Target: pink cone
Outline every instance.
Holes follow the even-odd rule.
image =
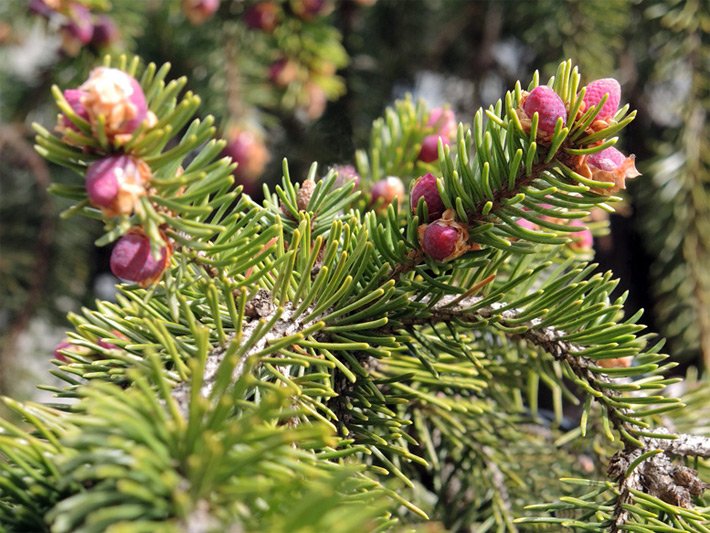
[[[390,176],[374,183],[371,192],[372,204],[379,210],[384,210],[397,198],[400,204],[405,196],[405,188],[401,178]]]
[[[527,230],[534,231],[539,230],[539,227],[534,223],[527,219],[523,218],[520,218],[516,220],[516,224],[522,228],[526,229]]]
[[[617,149],[613,147],[610,147],[606,149],[588,156],[586,161],[588,165],[606,171],[613,171],[620,167],[626,160],[626,156]]]
[[[78,89],[69,89],[64,91],[63,90],[63,95],[69,105],[78,116],[88,121],[89,119],[88,113],[81,102],[84,93]],[[67,117],[62,114],[59,122],[58,129],[67,128],[75,131],[79,131],[78,127]]]
[[[418,202],[423,196],[428,212],[428,223],[441,217],[445,209],[445,206],[437,188],[437,178],[429,172],[416,180],[413,185],[410,196],[410,204],[412,211],[416,213]]]
[[[298,75],[298,65],[293,61],[284,57],[271,64],[269,68],[269,80],[275,85],[279,87],[286,87],[296,79]]]
[[[588,108],[596,106],[607,93],[609,95],[596,118],[598,120],[609,120],[615,115],[618,109],[620,101],[621,88],[619,82],[613,78],[604,78],[589,83],[586,87],[585,95],[583,100]]]
[[[183,0],[182,5],[183,11],[190,22],[194,25],[198,25],[202,24],[212,17],[219,8],[220,0]]]
[[[457,128],[457,124],[454,112],[450,109],[442,107],[437,107],[430,110],[429,118],[427,122],[427,126],[435,128],[435,132],[444,139],[451,140],[456,136]]]
[[[564,102],[562,100],[552,88],[545,86],[538,86],[529,93],[523,102],[522,107],[527,116],[532,120],[534,113],[537,112],[539,116],[538,123],[538,130],[548,136],[553,135],[558,118],[562,118],[563,125],[566,123],[567,113]]]
[[[427,136],[423,139],[421,148],[418,157],[419,160],[427,163],[435,161],[438,159],[438,142],[440,138],[445,146],[449,144],[448,138],[441,137],[437,134]]]
[[[249,7],[244,13],[243,18],[246,25],[251,29],[263,31],[267,33],[272,33],[278,24],[280,16],[280,8],[273,2],[267,1],[255,4]]]
[[[571,248],[579,250],[590,250],[593,246],[593,236],[590,230],[586,228],[584,222],[574,218],[569,224],[571,226],[578,227],[582,230],[569,234],[572,240],[569,244]]]
[[[143,286],[150,285],[159,279],[166,268],[169,261],[169,250],[165,245],[161,250],[160,259],[156,260],[151,253],[151,244],[149,238],[140,230],[136,229],[122,236],[115,245],[110,258],[110,269],[115,276],[125,281],[135,282]]]
[[[612,146],[609,148],[587,156],[580,168],[581,174],[596,181],[601,182],[614,183],[613,187],[594,189],[598,193],[607,195],[612,194],[626,188],[625,183],[626,179],[630,179],[640,175],[635,166],[635,155],[627,156]]]
[[[88,79],[80,88],[84,94],[81,101],[88,113],[92,125],[96,126],[100,117],[104,117],[106,134],[111,138],[117,135],[130,134],[134,132],[146,118],[148,111],[147,104],[143,90],[137,80],[119,69],[104,67],[98,67],[93,70]]]
[[[465,226],[446,217],[435,221],[431,224],[420,226],[419,231],[419,237],[422,250],[429,256],[437,261],[444,262],[458,257],[467,251],[474,248],[468,245],[468,232]]]
[[[77,3],[70,3],[67,10],[68,18],[68,22],[62,27],[69,36],[82,44],[87,44],[91,41],[93,34],[93,30],[92,15],[88,8],[81,4]]]
[[[89,167],[87,171],[85,186],[90,203],[95,207],[101,208],[107,216],[127,215],[133,212],[140,197],[146,194],[146,186],[151,177],[150,169],[144,161],[125,155],[113,155],[94,162]]]
[[[53,9],[42,0],[30,0],[28,7],[29,11],[34,14],[41,16],[48,19],[55,13],[55,10]]]
[[[97,342],[98,345],[107,350],[117,349],[119,348],[115,345],[100,338]]]
[[[305,20],[310,20],[319,16],[325,15],[329,7],[326,0],[291,0],[291,6],[294,12],[301,18]]]
[[[353,182],[356,189],[359,186],[361,178],[354,166],[350,165],[335,165],[331,168],[336,171],[335,187],[342,187],[347,184]]]
[[[100,48],[103,48],[111,45],[117,41],[119,37],[119,32],[117,27],[112,18],[106,15],[101,15],[97,20],[94,25],[93,31],[92,44]]]
[[[56,345],[53,352],[53,357],[58,360],[65,363],[69,363],[69,358],[60,352],[61,350],[65,350],[73,347],[73,344],[67,340],[63,340]]]
[[[235,128],[231,130],[227,136],[227,144],[224,149],[224,154],[232,158],[238,165],[234,172],[239,184],[254,183],[262,174],[270,158],[270,154],[261,136],[252,130]]]

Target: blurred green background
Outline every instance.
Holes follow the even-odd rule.
[[[545,81],[560,60],[570,58],[579,65],[585,81],[614,76],[622,83],[622,99],[639,113],[618,146],[635,156],[644,176],[632,182],[625,201],[610,221],[610,234],[594,242],[601,269],[612,269],[622,280],[619,290],[630,290],[629,309],[646,308],[644,322],[668,338],[667,351],[684,367],[710,365],[710,151],[707,119],[710,78],[710,10],[703,0],[548,0],[536,1],[406,0],[276,1],[282,12],[294,14],[303,5],[321,6],[313,22],[284,16],[273,33],[247,28],[245,12],[262,1],[222,0],[218,11],[200,26],[189,23],[180,0],[83,0],[92,13],[110,15],[121,36],[106,47],[90,43],[68,53],[62,25],[32,13],[24,0],[0,3],[0,393],[30,397],[37,382],[45,382],[52,351],[67,326],[66,314],[101,298],[112,298],[114,281],[107,268],[108,249],[93,246],[100,225],[58,216],[68,205],[45,192],[50,181],[75,182],[79,177],[45,162],[32,151],[32,122],[53,129],[57,112],[49,93],[52,83],[64,88],[78,86],[105,51],[132,51],[148,61],[173,63],[172,76],[189,75],[189,87],[203,97],[202,114],[213,113],[224,132],[236,121],[256,123],[273,157],[259,180],[270,184],[280,177],[280,159],[285,156],[302,175],[312,160],[326,165],[351,162],[355,148],[366,146],[370,124],[392,100],[409,92],[435,106],[448,101],[461,121],[470,122],[477,107],[491,105],[519,80],[526,83],[536,68]],[[289,101],[291,88],[275,90],[267,75],[274,60],[283,51],[309,64],[309,72],[331,99],[321,116],[305,116],[297,98]]]

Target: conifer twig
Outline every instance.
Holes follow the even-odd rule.
[[[632,449],[625,448],[614,456],[609,466],[609,475],[613,478],[618,478],[620,492],[611,522],[610,532],[621,531],[624,524],[628,521],[630,513],[624,506],[632,501],[634,491],[641,491],[656,497],[668,503],[686,508],[691,507],[691,496],[700,496],[708,486],[700,480],[695,470],[681,465],[674,465],[671,461],[669,455],[708,457],[710,452],[710,438],[699,436],[682,434],[673,439],[644,439],[644,447]],[[664,451],[643,460],[629,472],[629,467],[643,455],[654,450]],[[659,433],[669,433],[663,428],[658,428],[653,431]]]
[[[685,434],[673,435],[665,428],[655,428],[646,431],[659,435],[668,435],[669,438],[655,438],[643,437],[641,447],[622,437],[624,449],[615,456],[609,470],[611,477],[618,480],[620,493],[612,520],[612,531],[618,531],[628,519],[629,513],[624,506],[633,497],[633,491],[642,491],[669,503],[683,507],[691,507],[691,496],[700,496],[707,487],[691,468],[672,464],[669,456],[710,458],[710,438],[701,436]],[[621,379],[608,376],[592,374],[590,368],[595,362],[583,356],[574,355],[583,348],[562,339],[565,333],[552,326],[539,327],[540,319],[532,319],[528,324],[528,329],[523,333],[512,335],[540,347],[559,361],[567,363],[574,373],[593,387],[595,379],[610,383]],[[503,301],[480,308],[476,305],[484,298],[473,296],[454,302],[457,296],[444,296],[431,309],[432,317],[405,319],[401,321],[406,325],[424,324],[456,320],[473,323],[488,319],[499,313],[499,309],[508,307]],[[632,424],[609,410],[609,418],[617,429],[631,429]],[[504,319],[515,319],[520,311],[509,309],[500,313]],[[662,452],[643,459],[634,469],[629,467],[645,454],[654,450]],[[617,398],[621,397],[617,391],[605,389],[605,394]]]
[[[504,202],[519,194],[522,189],[531,184],[556,165],[563,164],[570,166],[572,157],[560,150],[557,157],[548,162],[537,163],[533,165],[531,172],[527,175],[525,167],[521,168],[515,180],[515,187],[508,189],[498,189],[494,191],[494,197],[492,201],[493,207],[484,214],[484,206],[487,201],[480,202],[472,213],[468,213],[468,225],[473,227],[477,224],[483,223],[495,215]],[[396,265],[389,274],[388,279],[396,279],[400,276],[412,270],[424,260],[425,256],[421,250],[413,250],[408,256],[406,261]]]
[[[542,348],[557,360],[568,363],[577,376],[589,380],[589,368],[594,362],[588,358],[574,354],[583,349],[570,342],[560,340],[564,333],[553,326],[539,327],[540,319],[533,319],[528,323],[529,329],[524,333],[514,335]],[[433,317],[424,319],[420,318],[402,319],[403,324],[410,325],[457,320],[473,322],[487,319],[497,314],[497,309],[508,307],[505,302],[498,302],[471,312],[466,310],[474,306],[484,298],[477,296],[469,297],[450,305],[458,296],[443,296],[431,310]],[[710,438],[696,435],[679,434],[669,438],[647,438],[647,449],[660,449],[669,454],[684,457],[693,457],[710,458]],[[503,318],[514,319],[519,313],[514,309],[502,311]],[[653,429],[653,433],[660,434],[673,435],[665,428]],[[616,426],[630,423],[612,417]],[[600,376],[605,381],[612,382],[621,380],[606,376]],[[617,391],[606,391],[607,395],[620,396]]]
[[[231,346],[252,345],[239,358],[232,372],[231,381],[235,382],[242,376],[250,357],[259,353],[272,343],[294,335],[313,326],[312,322],[305,323],[291,318],[294,310],[290,305],[279,308],[275,306],[268,291],[261,289],[256,294],[246,305],[244,326],[240,336],[232,335],[228,337],[225,343],[217,346],[208,353],[205,364],[204,376],[200,390],[200,395],[207,398],[212,391],[218,379],[219,371],[225,358],[228,354]],[[182,413],[188,413],[190,400],[190,382],[179,383],[173,390],[172,396],[177,401]],[[273,327],[265,331],[262,325],[274,322]]]

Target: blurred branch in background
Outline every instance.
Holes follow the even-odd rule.
[[[1,125],[0,130],[0,169],[2,188],[0,195],[0,285],[3,305],[0,318],[2,322],[0,352],[0,394],[8,393],[11,377],[8,371],[13,367],[17,338],[25,330],[44,298],[51,261],[51,252],[56,222],[52,199],[46,191],[51,182],[47,165],[25,138],[25,133],[10,125]],[[30,198],[34,199],[28,206],[26,201]]]
[[[650,84],[645,96],[647,109],[659,135],[643,139],[656,157],[642,169],[651,177],[643,187],[638,186],[633,189],[638,211],[638,224],[646,250],[653,259],[651,270],[656,322],[661,333],[669,339],[671,353],[685,360],[703,360],[705,368],[710,367],[710,131],[707,121],[710,79],[710,50],[705,39],[710,28],[710,14],[701,2],[692,1],[676,3],[658,1],[645,4],[645,15],[656,28],[650,40],[653,67],[650,71]]]

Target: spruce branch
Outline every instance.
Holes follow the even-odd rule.
[[[574,343],[562,340],[568,335],[552,326],[540,327],[541,320],[535,318],[526,324],[527,328],[524,333],[516,333],[510,336],[521,338],[541,348],[558,360],[567,363],[577,376],[592,384],[598,380],[610,383],[629,384],[627,379],[600,375],[590,370],[596,365],[593,360],[576,354],[584,352],[585,348]],[[494,317],[500,317],[504,320],[513,321],[522,314],[520,310],[510,309],[510,305],[500,301],[487,307],[480,307],[481,297],[471,297],[462,300],[451,296],[444,296],[430,310],[431,316],[425,319],[417,318],[399,321],[405,326],[459,320],[465,323],[474,324],[481,321],[487,321]],[[629,442],[632,453],[639,455],[653,449],[661,450],[672,456],[710,458],[710,437],[687,434],[673,434],[664,427],[646,431],[658,434],[659,438],[645,437],[643,447],[636,447],[633,442]],[[633,425],[626,420],[611,417],[617,428],[623,428],[627,431],[633,431]],[[622,397],[617,391],[605,391],[604,395],[610,395],[614,400]],[[620,413],[628,416],[630,412],[622,408]]]
[[[392,327],[409,327],[422,324],[445,323],[456,321],[469,325],[498,323],[506,334],[512,338],[526,341],[542,349],[560,362],[566,363],[577,378],[577,383],[583,386],[585,391],[606,405],[617,429],[621,431],[622,439],[633,446],[639,442],[635,435],[641,436],[651,430],[640,429],[647,424],[637,424],[629,405],[621,401],[620,389],[634,389],[626,379],[614,378],[614,374],[622,376],[637,375],[644,371],[632,368],[626,369],[606,369],[603,373],[597,357],[603,356],[605,352],[597,353],[591,358],[584,355],[590,352],[590,346],[567,340],[575,337],[574,331],[567,332],[552,325],[545,324],[542,318],[524,318],[530,316],[530,312],[503,301],[490,302],[490,298],[479,296],[463,298],[447,295],[427,307],[425,316],[405,317],[393,322]],[[599,347],[609,346],[610,351],[615,346],[612,341]],[[605,324],[607,330],[613,326]],[[529,306],[535,308],[534,301]],[[640,346],[635,349],[640,352]]]
[[[611,522],[613,531],[617,531],[628,519],[629,512],[625,509],[632,497],[633,491],[641,491],[668,503],[682,507],[691,507],[691,496],[700,496],[708,486],[698,478],[696,471],[687,467],[672,465],[669,456],[693,457],[707,458],[710,453],[710,437],[683,434],[673,435],[664,428],[639,428],[628,409],[618,406],[624,401],[618,392],[607,387],[596,387],[596,383],[628,385],[628,379],[602,376],[590,369],[595,366],[595,362],[578,354],[586,349],[564,339],[568,334],[551,326],[540,327],[540,319],[534,319],[524,325],[528,326],[525,332],[512,335],[538,346],[557,360],[568,364],[575,375],[596,390],[596,398],[602,402],[609,401],[614,403],[607,405],[609,416],[616,429],[621,432],[625,450],[617,453],[609,469],[611,477],[619,480],[620,495]],[[445,296],[429,309],[431,317],[403,321],[403,325],[441,322],[460,321],[471,324],[497,317],[504,321],[514,322],[523,313],[501,301],[486,307],[479,305],[484,298],[476,297],[463,299]],[[659,437],[625,438],[635,433],[653,434]]]
[[[465,131],[460,125],[455,145],[439,141],[439,161],[441,177],[437,179],[437,189],[444,207],[451,218],[467,226],[469,248],[481,258],[500,249],[508,254],[532,253],[535,244],[554,246],[570,242],[567,236],[576,229],[570,220],[585,217],[593,207],[611,208],[606,204],[611,192],[623,188],[623,177],[616,183],[609,182],[609,177],[590,177],[587,159],[616,143],[615,135],[633,120],[635,113],[628,111],[628,106],[619,110],[612,122],[596,120],[605,100],[581,112],[585,90],[580,88],[580,75],[569,61],[559,66],[556,77],[549,82],[570,113],[568,124],[560,121],[553,132],[538,132],[537,114],[528,119],[521,107],[528,97],[519,85],[494,106],[475,115],[472,131]],[[389,279],[396,279],[408,272],[431,268],[432,263],[422,251],[419,234],[428,219],[428,210],[416,208],[405,220],[406,226],[400,236],[389,227],[402,213],[394,203],[384,220],[371,219],[371,230],[383,254],[392,260]],[[369,156],[374,164],[387,165],[390,159],[399,160],[401,153],[388,148],[399,136],[408,139],[422,133],[422,127],[414,117],[422,116],[421,103],[416,109],[405,99],[388,117],[387,125],[375,123]],[[360,153],[360,171],[380,176],[369,164],[364,154]],[[534,91],[539,85],[535,78],[529,88]],[[531,225],[535,230],[526,229],[521,222]]]
[[[673,464],[668,455],[678,455],[686,457],[707,457],[710,450],[710,438],[687,435],[677,435],[674,440],[662,439],[645,439],[643,448],[620,451],[613,457],[609,467],[610,477],[619,481],[619,496],[611,520],[611,531],[615,532],[624,530],[623,526],[628,522],[631,512],[627,509],[635,495],[641,492],[657,498],[664,502],[683,508],[692,508],[692,497],[700,497],[709,485],[700,480],[696,471],[689,467]],[[658,428],[657,433],[664,433],[663,428]]]
[[[500,458],[500,442],[529,442],[519,423],[537,422],[536,385],[529,386],[527,406],[522,392],[524,381],[544,380],[554,392],[556,417],[562,419],[562,399],[579,402],[568,380],[587,396],[578,433],[585,435],[588,418],[598,415],[611,442],[620,434],[625,451],[645,450],[630,463],[666,483],[646,448],[668,434],[654,433],[655,416],[678,408],[679,400],[653,394],[674,381],[658,375],[670,367],[633,317],[622,318],[623,296],[610,303],[615,281],[567,251],[572,220],[582,218],[624,182],[589,178],[587,161],[615,142],[614,136],[634,117],[626,108],[597,121],[606,97],[581,110],[584,94],[578,72],[566,61],[553,81],[537,90],[570,111],[570,122],[543,123],[539,112],[518,114],[539,84],[536,77],[526,95],[519,86],[495,106],[476,115],[472,133],[459,126],[454,149],[439,144],[441,176],[427,182],[445,207],[434,221],[425,200],[402,211],[396,203],[383,210],[356,196],[352,183],[336,185],[335,170],[318,180],[315,164],[302,184],[294,184],[284,161],[282,185],[266,193],[263,205],[230,191],[229,160],[214,160],[221,149],[209,121],[190,121],[196,100],[190,97],[181,112],[177,100],[180,83],[156,81],[163,70],[150,65],[141,77],[150,109],[157,114],[157,129],[174,119],[188,130],[172,148],[154,131],[139,130],[129,142],[108,134],[102,116],[74,124],[96,136],[89,152],[103,156],[108,143],[142,156],[156,176],[134,214],[119,220],[104,211],[86,212],[117,224],[107,232],[107,242],[135,223],[172,241],[161,281],[121,286],[118,299],[70,317],[75,327],[55,371],[68,385],[50,390],[75,401],[56,415],[59,424],[73,423],[58,463],[69,483],[69,493],[51,501],[43,515],[57,531],[110,525],[121,519],[188,526],[198,517],[216,519],[225,527],[298,529],[299,524],[325,525],[351,501],[362,525],[392,526],[398,505],[426,519],[432,505],[418,498],[417,489],[428,478],[463,491],[474,504],[465,517],[513,529],[518,495],[527,485],[513,466]],[[359,158],[370,182],[388,169],[433,168],[405,158],[422,150],[417,139],[433,128],[425,107],[400,102],[374,129],[372,159]],[[465,242],[452,256],[427,253],[404,276],[391,273],[424,247],[420,235],[424,220],[461,232]],[[81,170],[87,160],[67,142],[41,133],[38,141],[51,156]],[[475,475],[492,477],[484,497],[472,489]],[[634,356],[637,366],[609,366],[607,362]],[[15,494],[0,493],[12,505],[24,505]],[[137,74],[137,62],[119,64]],[[527,231],[518,221],[533,223],[537,229]],[[115,462],[101,469],[106,454]],[[188,164],[186,150],[198,153]],[[366,509],[378,497],[383,505]]]
[[[325,324],[311,321],[303,323],[293,318],[295,309],[291,306],[276,308],[268,291],[262,289],[244,306],[251,309],[256,316],[244,324],[239,334],[234,334],[227,338],[224,345],[218,345],[208,353],[205,360],[199,395],[208,399],[219,381],[225,381],[223,366],[233,366],[229,381],[239,381],[247,367],[249,359],[262,360],[273,351],[269,346],[285,344],[297,344],[299,340],[322,328]],[[190,394],[191,382],[184,381],[173,388],[172,395],[183,413],[188,413],[191,399]]]
[[[466,222],[473,227],[496,219],[495,215],[501,208],[505,202],[519,195],[529,185],[542,178],[545,173],[561,162],[554,161],[534,164],[529,174],[524,167],[520,169],[518,174],[514,179],[515,187],[511,189],[499,189],[495,191],[492,200],[484,199],[480,200],[473,210],[467,213]],[[414,269],[425,260],[425,254],[418,248],[411,251],[403,261],[395,265],[389,275],[389,279],[397,279],[402,275]]]

